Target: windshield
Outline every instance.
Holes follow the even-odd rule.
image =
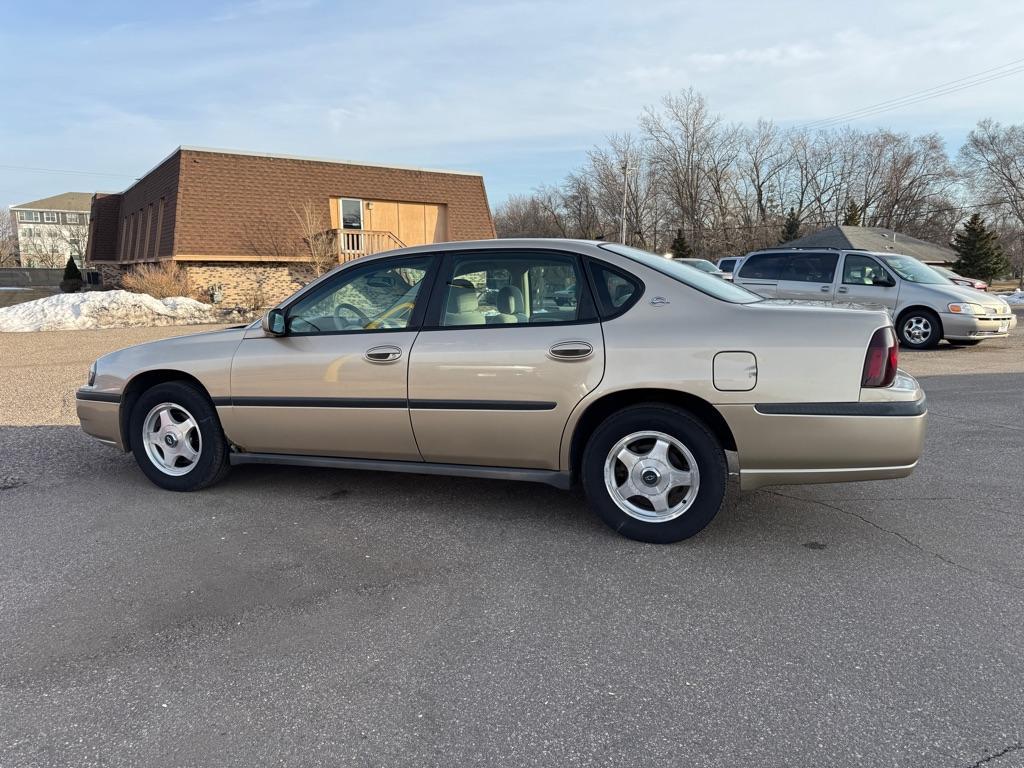
[[[600,247],[628,258],[650,268],[717,299],[738,304],[746,304],[761,301],[762,297],[732,283],[683,263],[676,262],[649,252],[623,245],[610,243],[601,243]]]
[[[912,257],[895,254],[876,254],[903,279],[913,283],[926,284],[948,284],[948,279],[931,267]]]

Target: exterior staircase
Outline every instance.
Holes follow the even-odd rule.
[[[337,249],[339,263],[343,263],[366,256],[406,247],[406,244],[391,231],[354,229],[336,229],[332,231]]]

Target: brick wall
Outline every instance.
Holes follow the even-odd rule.
[[[219,285],[223,294],[221,305],[231,307],[239,306],[248,309],[262,309],[275,305],[314,278],[313,269],[306,263],[261,263],[257,264],[244,262],[196,263],[183,262],[182,266],[186,269],[193,286],[201,291],[200,300],[210,302],[209,290]]]
[[[264,242],[275,240],[285,245],[286,253],[276,255],[298,255],[302,249],[301,234],[294,211],[308,201],[321,208],[325,225],[330,227],[329,198],[338,196],[442,204],[447,205],[448,237],[452,240],[485,239],[495,236],[482,176],[442,173],[261,156],[182,150],[180,191],[175,248],[175,255],[230,255],[271,257],[270,253],[254,253],[254,239]]]

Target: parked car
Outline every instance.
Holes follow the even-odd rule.
[[[911,474],[922,449],[926,415],[924,395],[915,379],[897,370],[897,342],[890,318],[883,311],[769,302],[741,287],[656,255],[612,243],[535,239],[446,243],[410,248],[351,261],[313,282],[250,325],[158,341],[108,354],[92,364],[87,384],[77,391],[77,412],[85,432],[133,454],[144,474],[161,489],[192,492],[221,480],[233,464],[280,464],[538,481],[562,488],[581,483],[591,507],[613,530],[640,541],[673,542],[693,535],[709,524],[723,502],[728,473],[725,451],[736,452],[740,487],[897,478]],[[579,285],[579,300],[573,308],[533,307],[534,287],[552,283]],[[480,311],[477,287],[485,280],[500,287],[494,314]]]
[[[946,277],[917,259],[902,254],[826,249],[788,249],[780,248],[754,252],[746,256],[734,278],[736,283],[768,298],[813,300],[856,303],[886,308],[894,316],[896,331],[903,346],[916,349],[934,348],[943,337],[954,344],[973,345],[987,338],[1005,337],[1018,322],[1010,307],[1003,299],[950,283]]]
[[[940,266],[932,266],[933,269],[955,284],[981,291],[987,292],[989,287],[988,283],[979,279],[964,277],[950,269]]]
[[[743,257],[728,257],[717,260],[717,268],[723,272],[723,278],[732,281],[735,273]]]
[[[713,263],[705,259],[693,258],[684,258],[680,259],[674,259],[677,263],[686,264],[702,271],[720,278],[725,278],[726,273],[720,269]]]
[[[577,302],[577,290],[575,284],[573,286],[557,291],[553,295],[554,300],[556,305],[560,307],[568,307],[575,306]]]

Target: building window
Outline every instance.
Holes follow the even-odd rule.
[[[22,237],[28,238],[33,238],[33,227],[24,227],[20,231]]]
[[[339,200],[341,226],[345,229],[363,229],[362,201],[358,199],[343,199]]]
[[[56,212],[48,211],[43,213],[43,219],[44,223],[57,223],[58,220],[58,216]]]
[[[40,222],[40,215],[38,211],[18,211],[18,220],[21,222]]]
[[[66,222],[69,224],[80,224],[80,218],[78,213],[66,213]]]

